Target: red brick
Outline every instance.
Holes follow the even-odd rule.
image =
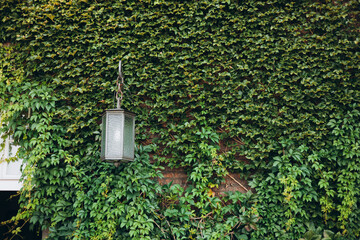
[[[245,192],[250,189],[250,188],[245,180],[241,179],[240,178],[240,174],[238,173],[231,173],[225,177],[225,183],[221,184],[218,188],[214,188],[213,190],[217,195],[221,195],[225,192],[232,191],[236,191]],[[184,188],[186,188],[186,187],[188,183],[188,178],[186,172],[184,168],[174,168],[172,169],[166,166],[164,166],[164,170],[162,170],[162,173],[164,177],[158,179],[159,183],[163,185],[172,182],[172,184],[178,184]]]

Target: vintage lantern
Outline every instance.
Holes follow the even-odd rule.
[[[121,69],[121,60],[119,63],[119,76],[117,80],[117,85],[118,89],[116,93],[117,104],[117,108],[115,109],[106,110],[102,118],[102,132],[101,155],[101,159],[105,161],[110,162],[116,163],[126,161],[132,161],[134,158],[135,134],[135,114],[131,112],[121,109],[121,101],[123,97],[122,87],[124,83],[122,74]]]

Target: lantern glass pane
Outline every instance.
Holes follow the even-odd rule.
[[[124,135],[124,158],[128,158],[133,159],[134,157],[134,117],[129,115],[125,115]]]
[[[106,140],[106,115],[103,115],[102,118],[102,130],[101,147],[101,159],[104,159],[105,158]]]
[[[102,123],[102,132],[101,155],[101,159],[109,162],[124,161],[131,161],[134,159],[135,119],[135,113],[127,112],[122,109],[110,109],[112,110],[107,110],[103,116]]]
[[[107,141],[106,146],[107,151],[106,152],[106,158],[111,158],[115,159],[122,158],[123,146],[123,137],[124,115],[121,113],[110,113],[112,114],[108,114],[106,134],[107,135],[106,140]]]

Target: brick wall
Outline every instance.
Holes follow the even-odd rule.
[[[212,191],[216,194],[218,195],[229,191],[239,191],[244,193],[248,191],[250,188],[245,180],[241,179],[239,173],[229,173],[225,178],[226,181],[217,188],[213,188]],[[184,168],[174,168],[172,169],[166,166],[164,166],[165,168],[162,172],[164,177],[157,180],[162,184],[162,185],[170,183],[172,180],[173,184],[178,184],[182,186],[185,189],[188,184],[188,178],[186,172]]]

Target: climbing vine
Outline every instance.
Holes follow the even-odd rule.
[[[16,156],[24,160],[23,171],[24,186],[21,192],[21,208],[12,221],[27,220],[43,229],[50,228],[50,239],[300,239],[307,230],[307,223],[312,222],[318,227],[340,233],[347,239],[357,239],[360,233],[358,216],[360,137],[359,106],[360,96],[359,1],[285,1],[281,0],[263,1],[250,0],[244,1],[137,1],[127,0],[119,1],[63,0],[34,1],[0,0],[0,87],[1,131],[4,138],[12,134],[20,149]],[[114,107],[114,94],[118,60],[122,60],[126,86],[123,107],[136,113],[136,140],[138,148],[135,162],[115,168],[99,160],[101,114],[106,109]],[[214,190],[222,183],[229,172],[238,172],[252,186],[252,192],[215,195]],[[178,185],[158,185],[162,165],[186,168],[189,185],[186,189]],[[14,232],[21,231],[15,225]]]

